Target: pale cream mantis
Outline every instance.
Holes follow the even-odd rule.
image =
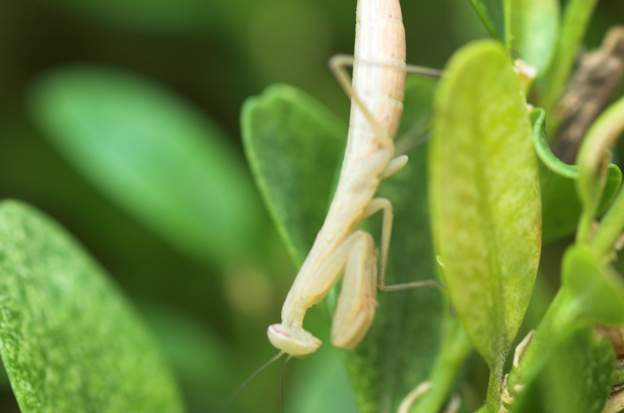
[[[392,203],[384,198],[374,198],[382,180],[391,176],[407,164],[407,155],[396,156],[394,141],[402,112],[406,72],[439,77],[439,71],[405,64],[405,34],[399,0],[358,0],[354,57],[338,56],[331,59],[330,65],[339,83],[351,99],[352,104],[347,145],[336,191],[325,220],[294,282],[282,308],[281,323],[272,325],[267,329],[270,342],[283,353],[293,356],[302,356],[315,352],[322,342],[302,327],[306,311],[326,296],[344,270],[343,282],[332,325],[331,340],[334,346],[349,349],[354,348],[363,338],[371,325],[375,311],[377,290],[392,291],[425,286],[437,286],[436,281],[422,281],[390,286],[385,285],[385,275],[393,218]],[[367,232],[357,228],[363,220],[379,211],[383,211],[379,276],[373,237]],[[345,68],[353,64],[353,83]]]

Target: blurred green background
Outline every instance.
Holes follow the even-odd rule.
[[[2,0],[0,8],[0,196],[25,200],[59,220],[113,276],[150,325],[180,383],[189,412],[226,411],[224,404],[233,399],[228,411],[273,412],[282,408],[287,412],[355,411],[353,397],[337,351],[327,346],[311,359],[291,361],[285,369],[275,364],[239,393],[234,390],[256,368],[276,353],[265,337],[266,325],[279,319],[280,305],[296,272],[256,190],[241,147],[239,113],[242,102],[275,82],[299,86],[345,119],[349,104],[326,67],[329,58],[336,53],[351,53],[353,47],[355,0],[48,0]],[[486,35],[467,0],[402,1],[410,63],[440,68],[459,45]],[[602,0],[587,43],[597,45],[607,27],[624,15],[624,5],[619,0]],[[133,176],[133,166],[118,165],[114,144],[159,179],[155,187]],[[205,161],[179,168],[161,155],[178,151],[178,155],[205,151]],[[195,144],[180,149],[167,140],[167,129],[180,131],[186,124]],[[132,153],[140,134],[148,138],[152,132],[166,142],[149,153]],[[18,411],[7,382],[0,386],[0,412]],[[125,115],[140,123],[135,134],[106,120]],[[110,143],[93,153],[77,144],[81,138]],[[312,314],[310,322],[327,328],[329,316],[321,307]],[[199,171],[209,176],[205,181],[179,182]],[[95,108],[105,115],[92,121],[86,113]],[[97,167],[110,167],[117,175],[98,174]],[[197,194],[201,208],[187,210]],[[61,138],[71,125],[70,139]],[[206,189],[203,197],[193,188]]]

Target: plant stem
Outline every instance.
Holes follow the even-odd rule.
[[[504,363],[504,359],[499,358],[490,369],[486,402],[487,409],[489,413],[497,413],[501,403],[501,395],[503,371]]]
[[[601,257],[608,255],[616,242],[621,235],[624,227],[624,191],[620,191],[607,213],[601,222],[598,230],[592,242],[592,247]]]
[[[558,41],[554,56],[542,82],[543,88],[539,100],[540,104],[553,119],[549,124],[555,131],[558,122],[553,109],[563,90],[573,67],[578,48],[597,2],[597,0],[571,0],[566,8]]]
[[[486,7],[484,3],[480,0],[470,0],[474,10],[475,10],[481,21],[491,37],[496,39],[500,39],[500,35],[496,29],[493,22],[492,17],[488,12]]]
[[[445,324],[445,331],[441,350],[432,369],[432,375],[430,380],[431,388],[414,407],[411,411],[413,413],[427,413],[440,411],[445,401],[448,397],[449,390],[455,379],[458,370],[472,349],[472,346],[460,322],[451,316],[447,314]]]
[[[575,308],[571,304],[570,296],[564,286],[559,291],[552,302],[534,334],[532,339],[525,351],[521,356],[519,363],[509,374],[507,384],[507,391],[513,397],[517,396],[523,389],[527,383],[530,383],[541,370],[553,353],[572,331],[576,316]]]

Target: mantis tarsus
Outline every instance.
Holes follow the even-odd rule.
[[[294,282],[283,306],[281,323],[268,327],[268,337],[272,344],[282,352],[292,356],[304,356],[317,350],[322,342],[303,328],[303,320],[308,309],[323,299],[344,271],[343,282],[332,325],[331,339],[334,346],[349,349],[355,347],[363,338],[371,325],[375,311],[377,290],[394,291],[408,288],[438,285],[433,280],[386,286],[385,275],[393,218],[392,203],[384,198],[374,198],[381,180],[391,176],[407,164],[408,158],[404,155],[396,156],[393,138],[397,131],[403,107],[403,98],[406,73],[439,77],[438,71],[405,64],[405,34],[399,0],[359,0],[357,7],[356,37],[354,57],[340,55],[330,59],[330,66],[340,85],[351,99],[352,105],[347,146],[337,187],[327,215],[311,249]],[[383,212],[379,274],[373,237],[367,232],[357,228],[363,220],[379,211]],[[353,82],[349,77],[347,68],[353,65]]]

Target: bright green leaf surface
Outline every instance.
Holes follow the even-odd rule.
[[[507,46],[514,56],[519,58],[537,69],[538,74],[543,72],[547,67],[551,59],[557,39],[559,16],[559,0],[505,0],[505,38]]]
[[[182,412],[175,384],[156,350],[156,345],[132,309],[104,273],[61,228],[33,209],[17,202],[5,201],[0,206],[0,352],[22,413],[56,412],[71,413],[96,412],[118,413],[139,412]]]
[[[301,92],[289,86],[277,85],[270,88],[261,96],[248,100],[242,109],[242,130],[246,153],[264,199],[295,262],[299,265],[305,257],[321,225],[331,198],[333,184],[346,140],[346,127],[323,106]]]
[[[303,259],[323,220],[342,154],[347,129],[316,102],[289,87],[277,86],[246,104],[243,119],[246,149],[258,181],[273,214],[298,263]],[[374,324],[363,343],[346,357],[361,412],[394,411],[403,397],[419,383],[428,377],[438,347],[443,304],[439,292],[435,290],[417,290],[390,294],[381,294]],[[411,159],[406,168],[382,186],[379,193],[393,201],[396,223],[392,240],[388,277],[389,283],[432,278],[434,274],[427,216],[425,150],[423,146],[412,146],[421,137],[410,133],[423,127],[429,114],[434,84],[431,80],[416,79],[408,88],[406,96],[405,122],[400,130],[407,133],[403,145],[414,148],[409,152]],[[372,235],[378,236],[378,226],[373,225]]]
[[[226,143],[222,134],[199,114],[172,95],[145,80],[116,70],[91,67],[75,67],[50,74],[35,86],[32,97],[35,117],[52,143],[88,178],[114,200],[179,248],[201,260],[207,259],[230,262],[248,254],[260,221],[262,208],[244,171],[242,163]]]
[[[436,98],[436,116],[429,156],[431,209],[436,251],[451,299],[474,344],[490,365],[499,367],[517,332],[529,302],[539,260],[541,235],[541,212],[537,163],[531,141],[531,127],[521,85],[502,46],[493,41],[483,41],[466,46],[453,57],[446,70]]]

